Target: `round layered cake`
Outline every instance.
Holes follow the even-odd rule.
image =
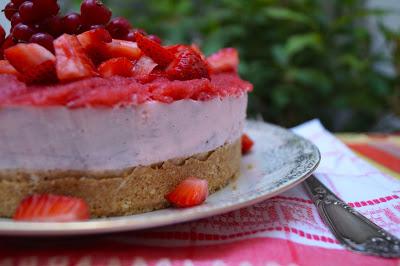
[[[211,80],[172,81],[161,79],[143,85],[131,78],[116,77],[107,79],[94,78],[66,84],[24,88],[24,84],[9,76],[0,76],[0,84],[6,89],[28,92],[3,100],[0,114],[0,216],[11,216],[22,199],[30,194],[49,193],[76,196],[86,200],[93,216],[111,216],[144,212],[168,206],[164,196],[189,175],[208,180],[210,193],[224,186],[239,170],[241,154],[240,141],[246,116],[247,92],[251,87],[248,83],[240,80],[235,73],[211,75]],[[59,104],[52,101],[61,91],[64,99],[74,99]],[[99,90],[108,90],[107,95],[113,100],[105,103]],[[79,102],[79,107],[70,108],[70,104]],[[192,95],[195,90],[204,100]],[[128,92],[137,90],[140,86],[140,93]],[[178,95],[186,89],[188,94]],[[160,101],[159,96],[169,100]],[[72,95],[65,95],[65,90]]]
[[[204,202],[206,195],[223,187],[239,172],[242,148],[241,143],[247,108],[247,94],[252,88],[251,84],[241,79],[237,73],[239,61],[237,50],[230,48],[222,49],[207,58],[196,45],[162,45],[160,39],[132,27],[127,20],[119,17],[109,21],[112,13],[99,1],[83,1],[81,8],[82,15],[64,16],[65,30],[35,33],[37,29],[29,31],[30,24],[16,25],[10,35],[2,41],[0,67],[0,216],[11,217],[21,203],[18,213],[27,213],[28,219],[43,211],[43,204],[29,197],[33,195],[57,195],[64,197],[78,198],[87,204],[92,217],[115,216],[146,212],[166,207],[171,203],[182,206],[192,206]],[[181,192],[170,194],[188,179]],[[55,201],[56,197],[46,197],[42,199]],[[100,17],[93,16],[93,12],[102,13]],[[50,19],[57,18],[57,9]]]

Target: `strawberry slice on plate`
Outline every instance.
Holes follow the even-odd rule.
[[[141,51],[138,47],[137,43],[129,41],[114,39],[113,38],[112,42],[106,44],[106,51],[108,58],[123,57],[125,57],[129,59],[134,60],[138,59],[141,55]]]
[[[56,61],[56,67],[57,75],[60,81],[67,81],[80,79],[90,77],[97,76],[98,74],[95,69],[93,63],[90,59],[85,53],[84,49],[76,36],[65,34],[60,37],[54,41],[54,46],[57,60]]]
[[[27,197],[22,201],[14,214],[13,219],[17,221],[44,222],[67,222],[80,221],[89,219],[89,209],[84,200],[72,197],[46,194],[42,195],[35,195]]]
[[[236,49],[232,48],[225,48],[209,56],[207,59],[210,69],[212,73],[217,73],[233,71],[237,71],[239,63],[239,57],[238,52]]]
[[[56,57],[52,53],[42,46],[35,43],[31,43],[27,44],[18,44],[9,48],[4,51],[5,57],[16,70],[23,74],[29,70],[38,66],[43,63],[47,61],[56,62]]]
[[[164,197],[173,205],[180,208],[191,207],[199,205],[203,203],[207,199],[208,195],[208,180],[201,179],[194,177],[189,177],[183,181],[171,192]]]
[[[119,57],[121,58],[114,58],[107,61],[101,64],[98,69],[99,72],[102,77],[106,78],[114,76],[120,76],[129,77],[133,75],[133,70],[134,64],[128,59],[124,57]]]
[[[137,43],[137,44],[144,54],[148,56],[154,60],[157,64],[163,67],[165,67],[169,65],[174,59],[174,54],[170,51],[162,46],[158,43],[144,36],[144,35],[137,31],[136,33],[135,31],[135,39]]]
[[[80,34],[77,37],[80,43],[89,57],[93,60],[94,63],[98,64],[105,60],[109,58],[107,55],[107,43],[112,43],[112,38],[108,31],[102,28],[97,28],[99,29],[90,30]]]
[[[21,74],[6,60],[0,60],[0,74],[9,74],[18,76]]]
[[[254,143],[252,139],[246,134],[243,134],[242,137],[242,154],[244,155],[249,153],[254,145]]]
[[[207,64],[196,51],[191,48],[187,48],[178,53],[175,58],[166,69],[166,72],[169,77],[174,80],[190,80],[195,79],[206,78],[210,79],[208,68]]]

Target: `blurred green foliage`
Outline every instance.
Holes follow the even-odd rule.
[[[134,26],[143,29],[164,39],[166,44],[181,42],[186,43],[198,43],[207,55],[223,47],[234,47],[239,50],[241,58],[240,72],[243,78],[252,82],[256,90],[251,94],[249,111],[252,116],[260,114],[268,121],[289,127],[316,117],[320,118],[327,127],[334,130],[346,130],[361,131],[368,130],[382,114],[389,111],[391,100],[395,95],[395,79],[384,75],[375,69],[376,63],[389,60],[379,53],[373,52],[371,48],[372,36],[367,27],[367,18],[371,16],[383,16],[385,11],[367,9],[362,0],[334,0],[330,1],[310,0],[202,0],[133,0],[115,1],[104,1],[113,9],[113,13],[129,18]]]

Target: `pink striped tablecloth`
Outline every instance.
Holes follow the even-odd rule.
[[[79,266],[104,265],[117,266],[121,265],[132,266],[155,265],[159,266],[178,265],[186,266],[197,265],[210,265],[221,266],[226,265],[249,266],[255,265],[272,266],[319,265],[377,265],[400,266],[400,260],[392,259],[384,259],[356,254],[345,250],[340,246],[321,220],[313,204],[302,187],[298,186],[278,196],[253,206],[222,215],[184,224],[142,231],[99,236],[48,239],[42,238],[22,238],[0,237],[0,266],[34,266],[38,265],[61,266],[74,265]],[[316,173],[317,177],[352,206],[372,220],[400,238],[400,180],[400,137],[390,136],[340,135],[340,139],[356,152],[352,151],[337,138],[326,131],[318,121],[312,121],[294,129],[295,132],[313,141],[320,148],[323,159]]]

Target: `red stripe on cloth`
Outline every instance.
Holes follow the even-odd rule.
[[[280,239],[248,239],[231,243],[209,246],[198,246],[194,250],[193,246],[181,247],[152,247],[138,246],[109,241],[99,243],[98,239],[92,243],[74,245],[68,244],[50,245],[46,248],[34,247],[24,249],[24,245],[16,247],[8,245],[0,250],[0,265],[41,265],[86,265],[90,266],[111,265],[120,265],[124,266],[139,265],[170,265],[174,266],[191,265],[197,266],[214,265],[282,265],[333,266],[337,265],[346,266],[360,265],[367,266],[398,266],[400,261],[396,259],[386,259],[362,255],[345,250],[329,249],[299,244],[291,242],[292,252],[287,248],[288,241]]]
[[[346,144],[353,150],[360,153],[386,167],[398,173],[400,173],[400,158],[394,156],[390,154],[367,144],[348,144],[350,143]]]
[[[340,243],[335,239],[319,235],[307,233],[302,230],[290,227],[285,226],[283,227],[272,227],[256,230],[234,234],[227,235],[217,234],[208,234],[193,232],[189,233],[187,232],[185,233],[170,231],[165,232],[161,231],[145,231],[137,233],[137,237],[145,239],[154,239],[177,240],[205,241],[214,240],[219,240],[236,239],[248,235],[253,235],[259,233],[270,231],[280,231],[291,232],[303,238],[306,238],[310,240],[313,239],[317,241],[328,243]]]

